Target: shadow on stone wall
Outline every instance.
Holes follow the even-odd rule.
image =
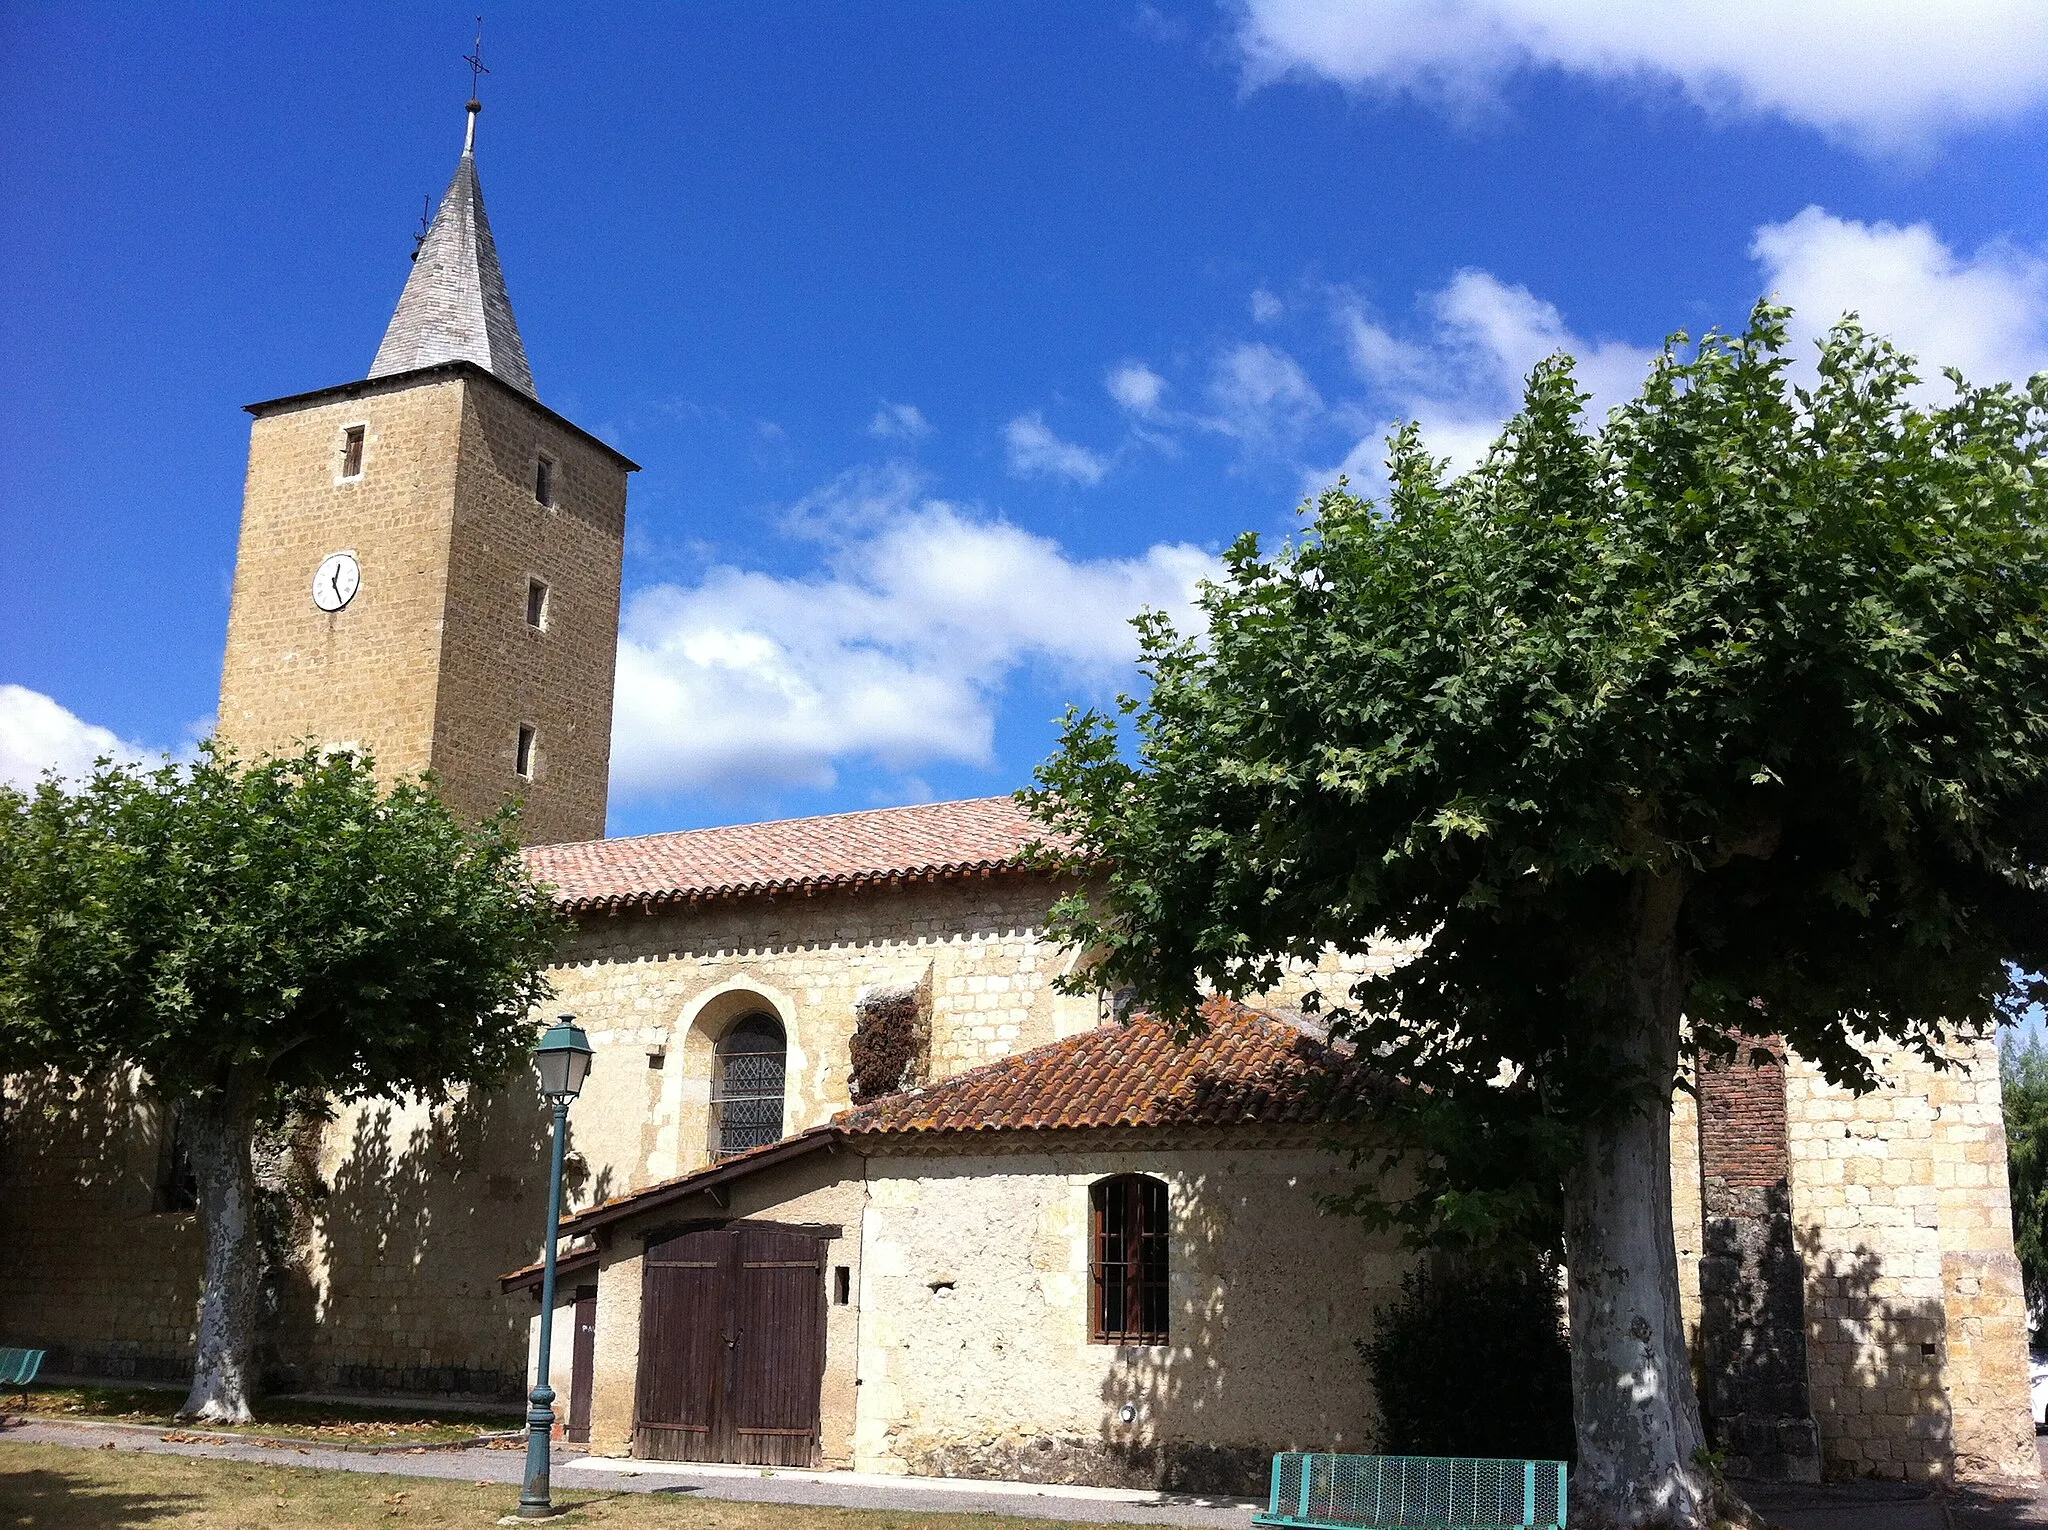
[[[1236,1331],[1240,1296],[1247,1308],[1257,1308],[1259,1265],[1242,1257],[1230,1261],[1230,1221],[1242,1204],[1225,1209],[1209,1184],[1199,1183],[1189,1205],[1174,1207],[1174,1255],[1189,1267],[1172,1270],[1172,1343],[1166,1346],[1124,1347],[1102,1389],[1104,1410],[1097,1450],[1122,1471],[1129,1485],[1190,1493],[1255,1494],[1264,1489],[1273,1445],[1244,1439],[1243,1420],[1256,1414],[1257,1403],[1240,1395],[1247,1374],[1267,1368],[1242,1362],[1257,1360],[1255,1335]],[[1249,1328],[1254,1313],[1246,1311],[1243,1326]]]
[[[6,1078],[0,1102],[0,1214],[8,1230],[6,1255],[0,1259],[0,1343],[46,1349],[45,1371],[131,1380],[182,1380],[189,1376],[203,1257],[202,1234],[195,1214],[157,1210],[158,1161],[163,1135],[161,1109],[131,1073],[106,1071],[80,1079],[39,1072]]]
[[[350,1143],[315,1214],[314,1241],[325,1279],[314,1323],[306,1339],[317,1384],[348,1390],[514,1397],[524,1390],[528,1313],[524,1299],[499,1293],[495,1276],[529,1262],[543,1237],[550,1114],[527,1085],[487,1092],[474,1091],[431,1111],[376,1102],[355,1111]]]
[[[1946,1318],[1939,1294],[1916,1297],[1896,1288],[1906,1283],[1878,1254],[1860,1248],[1851,1254],[1822,1253],[1814,1228],[1799,1233],[1808,1275],[1807,1336],[1811,1408],[1819,1431],[1825,1476],[1833,1480],[1866,1477],[1924,1481],[1945,1476],[1952,1456],[1953,1430],[1950,1403],[1942,1381]],[[1908,1277],[1919,1284],[1929,1277]]]

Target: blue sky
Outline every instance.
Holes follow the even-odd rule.
[[[1624,396],[1667,331],[1739,324],[1760,293],[1779,292],[1815,327],[1851,306],[1925,358],[1987,380],[2048,366],[2048,12],[1987,2],[1593,7],[1504,0],[1104,4],[492,7],[478,165],[541,398],[634,457],[611,826],[622,833],[1014,789],[1048,748],[1059,708],[1130,684],[1128,615],[1146,602],[1175,608],[1236,532],[1285,533],[1303,496],[1342,468],[1370,483],[1388,422],[1415,416],[1446,455],[1467,459],[1500,421],[1533,360],[1570,348],[1602,403]],[[461,143],[470,17],[453,7],[54,7],[15,3],[0,12],[0,775],[19,780],[111,750],[181,749],[206,730],[216,698],[251,402],[362,376],[398,296],[423,199],[444,189]]]

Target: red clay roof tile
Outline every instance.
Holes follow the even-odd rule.
[[[533,875],[554,888],[558,906],[580,911],[642,903],[848,888],[893,879],[947,879],[1021,869],[1023,846],[1046,835],[1010,797],[993,797],[634,837],[528,847],[524,858]]]
[[[1185,1045],[1176,1044],[1166,1026],[1148,1018],[1101,1027],[982,1066],[925,1088],[888,1096],[790,1137],[585,1209],[562,1222],[563,1234],[579,1233],[848,1139],[879,1143],[890,1137],[926,1134],[1185,1126],[1313,1125],[1326,1119],[1329,1106],[1364,1102],[1385,1087],[1376,1073],[1290,1022],[1218,1002],[1207,1007],[1208,1031]]]
[[[1333,1086],[1339,1099],[1357,1099],[1373,1087],[1373,1076],[1353,1060],[1288,1021],[1220,1003],[1210,1004],[1207,1032],[1185,1044],[1176,1044],[1167,1026],[1149,1018],[1108,1025],[980,1067],[928,1087],[889,1096],[834,1118],[849,1135],[1102,1128],[1179,1125],[1308,1124],[1324,1119]]]

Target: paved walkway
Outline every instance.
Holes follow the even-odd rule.
[[[1193,1527],[1197,1530],[1249,1530],[1253,1501],[1113,1489],[648,1461],[590,1456],[557,1447],[552,1470],[556,1500],[571,1503],[579,1491],[687,1494],[710,1499],[935,1513],[992,1514],[1085,1522]],[[34,1420],[0,1427],[0,1448],[11,1441],[202,1457],[364,1473],[518,1485],[523,1475],[524,1449],[408,1447],[374,1452],[225,1437],[164,1439],[203,1431],[88,1421]],[[1943,1498],[1926,1489],[1879,1483],[1852,1483],[1809,1488],[1750,1483],[1743,1490],[1760,1513],[1781,1530],[2025,1530],[2048,1526],[2048,1492],[2018,1485],[2008,1494],[1969,1488]]]

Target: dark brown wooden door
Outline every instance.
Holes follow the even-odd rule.
[[[808,1230],[740,1223],[713,1230],[688,1232],[649,1244],[645,1265],[635,1453],[653,1459],[722,1461],[756,1465],[814,1465],[819,1457],[819,1397],[824,1359],[824,1239]]]
[[[597,1286],[578,1286],[575,1291],[571,1386],[565,1438],[571,1443],[588,1444],[589,1438],[597,1299]]]

